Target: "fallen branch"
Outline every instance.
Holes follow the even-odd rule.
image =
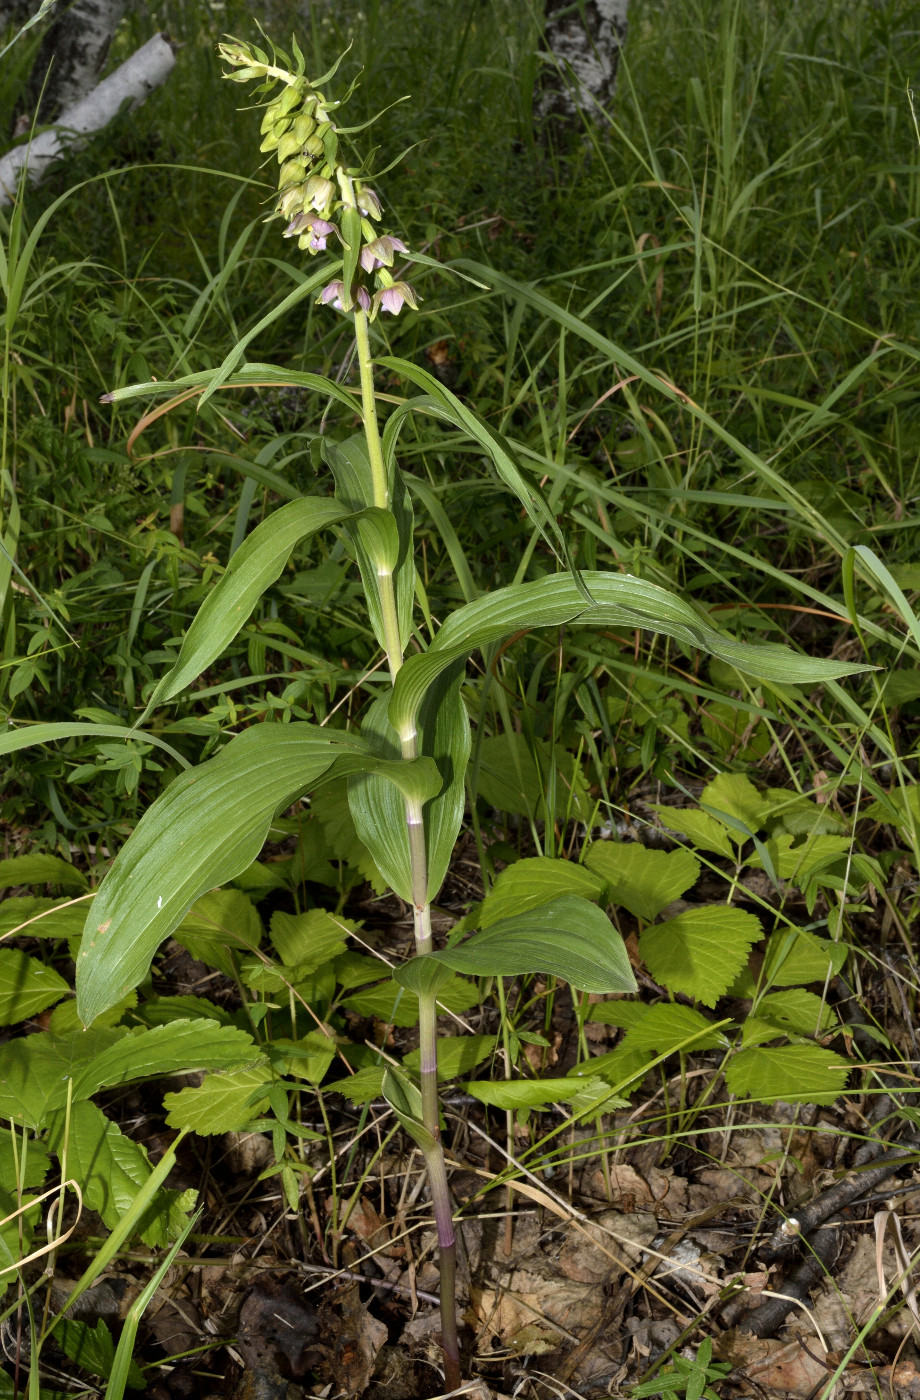
[[[152,91],[166,80],[175,63],[174,48],[165,33],[157,33],[87,95],[62,114],[58,122],[32,140],[14,148],[0,159],[0,208],[14,200],[19,173],[26,167],[29,181],[38,182],[49,165],[88,134],[103,129],[116,115],[124,103],[129,103],[132,110],[141,104]]]

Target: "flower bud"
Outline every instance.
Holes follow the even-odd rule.
[[[280,193],[276,207],[278,212],[286,219],[291,219],[297,214],[303,211],[306,202],[305,185],[287,187]]]
[[[382,215],[382,206],[376,192],[356,181],[355,188],[355,193],[359,209],[362,215],[376,219],[380,219]]]
[[[277,158],[279,162],[283,162],[296,154],[299,155],[302,144],[298,139],[294,131],[288,130],[281,138],[277,146]]]
[[[306,178],[306,166],[299,160],[288,160],[281,168],[279,175],[279,190],[291,184],[300,184]]]
[[[304,85],[302,79],[296,85],[292,84],[285,87],[279,101],[279,111],[284,114],[289,113],[300,104],[302,98]]]
[[[324,148],[322,140],[316,133],[307,138],[303,145],[304,152],[311,157],[317,157],[323,154]]]
[[[260,127],[260,132],[263,136],[272,129],[279,116],[277,103],[272,103],[266,109],[263,115]]]
[[[302,112],[294,119],[293,131],[299,143],[302,145],[312,134],[316,124],[313,118],[309,113]]]

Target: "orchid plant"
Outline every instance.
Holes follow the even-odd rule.
[[[253,82],[263,110],[261,150],[278,163],[277,191],[269,217],[283,221],[282,236],[321,265],[235,345],[218,370],[117,389],[113,401],[172,393],[171,406],[228,389],[293,383],[335,401],[363,426],[351,437],[323,440],[335,491],[296,498],[274,511],[239,547],[189,628],[175,662],[157,683],[132,733],[142,737],[149,714],[187,688],[227,647],[298,546],[322,529],[340,533],[360,573],[370,624],[389,668],[389,687],[366,705],[361,733],[300,721],[259,724],[237,734],[212,758],[174,778],[121,849],[92,904],[78,960],[78,1012],[87,1026],[141,982],[158,947],[203,893],[239,875],[258,855],[275,815],[326,782],[347,775],[353,821],[382,875],[413,912],[416,956],[397,971],[396,980],[420,996],[420,1072],[417,1082],[401,1070],[387,1070],[383,1091],[397,1119],[425,1155],[440,1250],[442,1343],[446,1387],[461,1385],[461,1363],[454,1298],[455,1242],[437,1090],[437,995],[454,972],[495,977],[550,973],[587,992],[632,992],[636,984],[623,942],[604,911],[585,897],[566,895],[498,922],[438,951],[433,946],[431,913],[464,818],[471,727],[461,691],[468,655],[536,627],[620,625],[668,635],[687,650],[704,649],[750,675],[780,682],[832,679],[861,667],[800,657],[782,646],[741,644],[712,628],[704,613],[662,588],[620,572],[577,571],[559,524],[503,437],[422,368],[385,354],[373,325],[379,316],[419,308],[420,296],[395,270],[397,260],[434,265],[383,226],[383,203],[363,166],[350,166],[343,155],[343,138],[357,131],[337,124],[341,101],[330,101],[323,90],[339,67],[310,82],[297,44],[292,56],[229,39],[219,49],[233,82]],[[428,644],[413,624],[416,593],[411,496],[396,456],[399,431],[411,413],[437,417],[480,444],[557,559],[557,571],[477,597],[449,614]],[[310,296],[351,323],[357,350],[357,390],[315,374],[244,361],[246,346],[266,325]],[[381,431],[374,376],[379,367],[420,389],[391,411]]]

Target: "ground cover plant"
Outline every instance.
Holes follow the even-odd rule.
[[[220,219],[216,263],[202,225],[186,282],[168,275],[172,235],[64,257],[31,195],[5,225],[5,701],[7,705],[3,930],[5,1167],[12,1391],[46,1364],[103,1378],[113,1396],[145,1380],[128,1359],[167,1267],[230,1240],[195,1216],[189,1145],[240,1131],[265,1143],[259,1170],[281,1212],[302,1223],[304,1265],[349,1274],[349,1232],[398,1258],[368,1210],[370,1178],[413,1179],[392,1157],[398,1129],[423,1157],[438,1234],[442,1349],[425,1354],[420,1394],[461,1377],[452,1283],[455,1221],[499,1199],[536,1202],[574,1227],[572,1186],[598,1163],[607,1203],[629,1199],[619,1152],[646,1148],[661,1166],[724,1162],[735,1139],[736,1173],[782,1211],[820,1190],[801,1138],[864,1138],[868,1158],[913,1125],[908,1017],[914,990],[916,621],[911,606],[911,346],[885,271],[852,269],[822,302],[814,287],[853,212],[845,182],[815,186],[816,236],[781,183],[810,171],[834,122],[869,128],[913,171],[908,129],[842,84],[837,35],[818,23],[725,6],[718,33],[687,8],[686,114],[664,104],[651,131],[642,97],[665,30],[640,20],[615,119],[622,166],[597,128],[546,147],[501,84],[531,82],[524,22],[504,13],[471,25],[442,89],[421,100],[458,102],[495,32],[511,49],[501,81],[481,92],[534,170],[514,224],[514,187],[500,191],[441,134],[457,187],[486,200],[479,231],[430,152],[371,180],[357,128],[397,88],[373,13],[356,25],[357,52],[312,86],[300,54],[224,52],[256,84],[267,161],[245,218],[243,184]],[[716,1288],[726,1330],[736,1288],[767,1294],[738,1268],[647,1285],[686,1325],[644,1340],[664,1393],[748,1380],[752,1352],[711,1349],[694,1287]],[[569,1344],[569,1378],[600,1319],[560,1313],[528,1274],[464,1279],[459,1290],[482,1357],[490,1335],[531,1361]],[[89,1211],[112,1233],[73,1291],[85,1295],[136,1235],[155,1260],[120,1332],[69,1317],[48,1276],[85,1235]],[[566,1262],[562,1276],[594,1292],[616,1256],[647,1270],[670,1251],[634,1206],[619,1219],[581,1223],[584,1260]],[[61,414],[49,412],[53,294],[98,302]],[[858,16],[866,91],[894,93],[896,7]],[[370,1386],[382,1341],[358,1302],[360,1359],[337,1376],[351,1394]],[[120,1118],[124,1092],[179,1135],[149,1155]],[[377,171],[413,139],[408,103],[382,116]],[[911,230],[880,222],[898,163],[886,155],[870,216],[905,261]],[[806,129],[784,107],[816,113],[805,54],[818,59],[832,96]],[[840,1374],[887,1317],[840,1331]],[[129,176],[113,173],[80,196],[118,209]],[[567,222],[547,192],[576,183],[592,194]],[[447,1192],[467,1164],[485,1173],[462,1210]],[[399,218],[401,181],[417,179],[430,208]],[[333,23],[311,37],[329,65],[345,46]],[[338,1176],[343,1097],[359,1133]],[[254,113],[221,109],[240,135],[234,159],[253,137]],[[315,1350],[287,1366],[300,1379],[333,1363]],[[177,955],[201,971],[186,987],[164,974]],[[152,1091],[144,1085],[182,1070],[205,1078]],[[795,1354],[795,1384],[814,1387],[806,1352]],[[45,484],[70,464],[71,502]],[[55,1220],[46,1246],[35,1235],[47,1200]],[[865,463],[840,485],[838,455]],[[905,1254],[883,1289],[895,1296]],[[640,1380],[635,1355],[618,1380]]]

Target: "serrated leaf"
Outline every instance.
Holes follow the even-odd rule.
[[[258,947],[262,936],[261,921],[251,902],[242,891],[231,888],[210,891],[199,898],[173,932],[173,937],[194,958],[232,978],[237,971],[231,950],[249,951]]]
[[[113,1229],[132,1207],[142,1187],[147,1183],[152,1170],[144,1149],[130,1139],[93,1103],[86,1101],[72,1104],[69,1117],[63,1108],[55,1110],[48,1118],[48,1145],[60,1160],[66,1148],[67,1171],[80,1185],[85,1206],[97,1212],[109,1229]],[[150,1246],[161,1246],[167,1243],[170,1232],[180,1223],[174,1212],[175,1193],[160,1192],[138,1223],[138,1234]]]
[[[251,1061],[256,1052],[251,1036],[237,1028],[201,1020],[185,1020],[131,1031],[95,1055],[90,1062],[79,1067],[74,1074],[73,1096],[75,1100],[95,1093],[100,1089],[151,1077],[158,1077],[174,1073],[218,1069]]]
[[[485,929],[506,918],[524,913],[563,895],[574,895],[597,903],[603,892],[605,880],[573,861],[540,857],[525,858],[508,867],[499,874],[491,891],[482,903],[478,918],[478,928]]]
[[[659,813],[663,826],[686,837],[697,849],[709,851],[729,859],[734,859],[735,854],[725,825],[712,815],[697,808],[679,808],[663,804],[650,804],[653,810]]]
[[[660,1003],[650,1007],[644,1007],[645,1015],[640,1018],[627,1030],[624,1042],[632,1049],[660,1054],[669,1054],[683,1046],[688,1052],[716,1048],[727,1048],[729,1043],[723,1031],[713,1029],[710,1021],[697,1010],[675,1003]]]
[[[330,1091],[341,1094],[350,1102],[357,1104],[369,1103],[382,1095],[385,1065],[367,1066],[357,1070],[353,1076],[337,1081],[328,1087]]]
[[[108,1379],[111,1375],[115,1360],[115,1342],[104,1321],[100,1318],[94,1329],[78,1319],[64,1318],[53,1329],[54,1339],[70,1360],[78,1366],[94,1375]],[[145,1390],[146,1380],[138,1365],[132,1359],[127,1370],[127,1385],[132,1389]]]
[[[236,1024],[233,1016],[230,1012],[205,998],[189,995],[181,995],[174,997],[160,997],[144,1001],[136,1013],[137,1017],[149,1026],[165,1025],[177,1021],[186,1021],[190,1019],[201,1019],[215,1022],[222,1026],[232,1026]]]
[[[497,1043],[496,1035],[441,1036],[437,1040],[437,1072],[439,1081],[448,1081],[469,1073],[479,1064],[493,1054]],[[416,1049],[405,1056],[403,1062],[406,1068],[417,1074],[420,1069],[420,1050]]]
[[[31,1138],[24,1154],[21,1135],[17,1134],[17,1143],[15,1153],[11,1133],[8,1129],[0,1129],[0,1189],[14,1196],[19,1186],[24,1190],[40,1187],[43,1183],[50,1166],[47,1147],[40,1139]]]
[[[425,957],[474,976],[513,976],[541,972],[561,977],[579,989],[597,992],[634,991],[636,986],[623,941],[603,911],[589,901],[575,896],[562,896],[524,914],[504,920],[478,932],[464,942]]]
[[[769,798],[762,794],[747,777],[741,774],[722,773],[706,785],[701,796],[701,803],[712,809],[715,816],[723,813],[744,825],[752,834],[760,831],[770,814],[772,806]],[[735,841],[745,838],[730,827]]]
[[[839,972],[845,963],[847,955],[847,945],[820,938],[809,931],[792,928],[775,930],[767,942],[763,967],[763,977],[766,985],[788,986],[821,981]]]
[[[753,1047],[739,1052],[726,1067],[725,1076],[729,1091],[740,1099],[763,1103],[787,1102],[832,1105],[845,1088],[847,1079],[852,1067],[847,1060],[831,1051],[814,1045],[787,1045],[776,1047]]]
[[[56,971],[18,949],[0,946],[0,1025],[8,1025],[32,1017],[70,993],[70,986]]]
[[[595,841],[590,847],[585,858],[585,865],[609,884],[609,898],[638,917],[649,921],[689,889],[699,877],[700,863],[692,853],[683,849],[667,852],[649,849],[636,842]]]
[[[568,1077],[537,1080],[521,1080],[469,1081],[461,1087],[488,1106],[508,1110],[541,1108],[552,1104],[570,1102],[584,1090],[584,1084],[578,1078]]]
[[[86,921],[88,904],[84,901],[75,902],[25,896],[5,899],[0,905],[0,936],[7,936],[15,930],[21,930],[22,936],[41,938],[79,939]]]
[[[355,993],[341,1003],[342,1009],[364,1017],[371,1017],[400,1028],[406,1028],[416,1025],[419,1019],[418,998],[416,994],[401,987],[391,978],[375,987]],[[452,976],[439,987],[437,994],[438,1003],[447,1010],[461,1013],[479,1004],[479,993],[475,985],[458,976]]]
[[[421,701],[434,678],[453,662],[477,649],[526,629],[569,623],[599,627],[622,626],[670,635],[691,651],[706,650],[747,672],[767,680],[790,681],[790,672],[805,672],[814,680],[828,679],[867,668],[800,657],[787,648],[771,644],[750,645],[736,642],[716,632],[691,606],[666,589],[625,574],[584,571],[580,580],[595,601],[591,605],[570,574],[559,574],[494,591],[454,611],[447,617],[427,652],[410,656],[399,672],[389,708],[389,719],[400,736],[413,734]]]
[[[850,837],[837,835],[820,835],[808,836],[803,843],[790,833],[782,832],[775,837],[764,842],[775,870],[780,878],[797,882],[805,880],[812,871],[828,860],[849,851],[853,846]],[[747,865],[752,868],[763,868],[763,863],[758,854],[747,859]],[[793,847],[794,840],[800,843]]]
[[[322,908],[316,908],[296,916],[280,910],[272,915],[270,929],[271,941],[283,963],[288,967],[297,967],[300,975],[305,975],[333,959],[346,950],[346,933],[358,927],[350,921],[335,917]]]
[[[48,1111],[65,1100],[67,1065],[47,1032],[11,1040],[3,1046],[0,1056],[0,1118],[7,1118],[19,1125],[37,1130],[44,1127]]]
[[[691,909],[664,923],[647,928],[640,936],[639,951],[652,976],[670,991],[689,996],[709,1007],[714,1007],[747,963],[751,947],[764,936],[759,919],[751,913],[720,905]]]
[[[270,1066],[266,1061],[255,1066],[227,1073],[207,1075],[199,1086],[164,1095],[167,1125],[177,1129],[187,1128],[202,1135],[213,1135],[240,1129],[264,1111],[268,1104],[272,1077]]]
[[[790,987],[781,992],[766,995],[758,1001],[756,1014],[789,1033],[812,1036],[821,1035],[837,1025],[837,1019],[832,1010],[823,998],[800,987]]]
[[[38,853],[0,860],[0,888],[22,885],[48,884],[79,893],[88,890],[88,882],[85,875],[68,862],[51,854]]]

